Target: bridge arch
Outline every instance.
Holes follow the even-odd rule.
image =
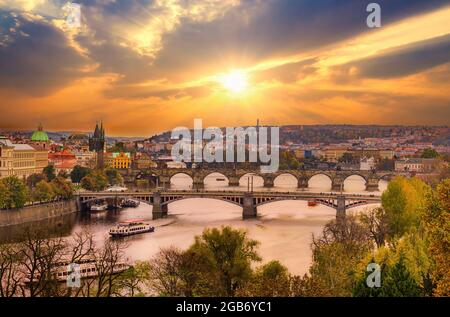
[[[214,187],[229,186],[230,180],[229,176],[223,173],[217,171],[213,171],[204,175],[202,178],[203,183],[205,187]]]
[[[229,204],[235,205],[242,208],[242,201],[241,203],[238,199],[234,200],[232,199],[228,199],[217,197],[179,197],[171,200],[168,200],[162,203],[161,205],[163,206],[167,206],[175,202],[184,201],[182,200],[202,199],[213,200],[218,201],[225,202]]]
[[[274,186],[284,188],[297,188],[298,184],[298,178],[295,174],[287,172],[283,172],[275,176],[273,180],[274,184]],[[281,178],[285,178],[284,180]]]
[[[171,187],[178,188],[184,188],[189,189],[187,188],[192,188],[193,184],[193,180],[192,176],[188,174],[183,172],[178,172],[180,173],[174,173],[174,174],[170,176],[169,182]]]
[[[344,191],[349,192],[354,192],[365,191],[368,180],[365,176],[359,173],[351,173],[346,176],[343,181],[343,187]]]
[[[253,177],[253,184],[254,188],[260,187],[264,187],[264,178],[260,175],[253,173],[247,173],[239,177],[239,182],[240,186],[246,187],[248,185],[247,180],[249,177]]]
[[[326,173],[322,172],[318,172],[313,174],[309,176],[308,181],[308,187],[311,188],[316,188],[325,189],[327,190],[332,188],[332,180],[333,182],[332,176]]]

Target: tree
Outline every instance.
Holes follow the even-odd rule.
[[[54,192],[56,196],[62,199],[71,199],[73,196],[74,189],[71,183],[67,181],[63,178],[58,176],[51,182],[52,187]]]
[[[435,150],[431,148],[426,148],[422,153],[421,157],[424,158],[435,158],[439,157],[439,153]]]
[[[351,216],[347,216],[344,220],[334,220],[330,222],[325,226],[321,237],[317,238],[313,236],[313,262],[309,270],[309,275],[304,276],[301,281],[296,281],[295,292],[304,296],[350,296],[356,277],[356,268],[366,254],[371,248],[371,241],[367,229],[359,223],[355,217]]]
[[[44,180],[41,180],[41,181],[37,183],[35,187],[32,190],[31,195],[34,201],[43,202],[49,201],[54,198],[55,193],[54,192],[52,187],[49,183]]]
[[[109,168],[105,170],[105,174],[107,178],[110,185],[119,185],[123,183],[123,178],[120,173],[115,169]]]
[[[84,189],[92,191],[100,191],[105,189],[108,185],[108,180],[106,176],[102,170],[94,170],[88,175],[84,177],[81,181],[81,185]]]
[[[251,278],[242,288],[238,290],[237,295],[240,296],[273,297],[280,296],[290,296],[290,275],[287,268],[278,261],[272,261],[258,268]]]
[[[43,169],[43,173],[46,177],[47,181],[52,181],[56,176],[55,168],[53,164],[49,164]]]
[[[25,184],[21,180],[14,176],[10,176],[5,178],[0,181],[4,186],[0,186],[0,202],[2,202],[2,208],[7,209],[18,208],[22,208],[26,203],[28,199],[28,190]]]
[[[83,178],[88,175],[91,171],[89,168],[78,165],[76,165],[73,169],[70,174],[71,179],[73,183],[80,183]]]
[[[404,258],[400,256],[399,260],[392,265],[382,265],[381,270],[381,283],[380,287],[369,287],[367,284],[367,279],[372,272],[367,272],[355,285],[353,292],[353,296],[358,297],[415,297],[422,296],[422,291],[420,287],[409,271],[404,262]]]
[[[450,179],[446,179],[437,186],[436,190],[432,191],[428,194],[426,207],[424,217],[424,223],[430,241],[429,246],[429,252],[432,262],[431,278],[436,287],[432,293],[437,296],[450,296],[450,276],[448,268],[448,261],[450,258]]]
[[[67,171],[63,170],[60,170],[58,174],[58,177],[60,177],[64,179],[67,179],[69,177],[69,173],[68,175]]]
[[[46,180],[46,178],[44,174],[40,173],[36,173],[29,176],[26,181],[28,187],[31,189],[36,186],[36,184],[43,180]]]
[[[361,223],[365,225],[375,243],[376,243],[377,247],[381,247],[385,242],[388,231],[388,227],[386,214],[383,208],[379,207],[380,208],[374,208],[367,211],[367,213],[362,213],[360,217]]]
[[[233,296],[238,288],[251,278],[251,266],[252,262],[261,260],[256,250],[259,242],[255,240],[249,239],[246,232],[241,230],[237,230],[227,226],[220,229],[215,228],[211,229],[206,229],[201,236],[196,236],[195,243],[188,249],[195,254],[206,260],[206,264],[209,272],[217,275],[219,285],[216,291],[218,296]]]
[[[425,205],[425,195],[429,188],[425,183],[415,178],[410,179],[400,176],[395,178],[389,183],[386,191],[382,195],[382,206],[385,211],[387,219],[388,233],[387,238],[392,240],[403,235],[413,228],[417,228],[420,222],[420,217]]]
[[[122,296],[127,296],[131,297],[138,296],[145,296],[145,285],[149,278],[150,264],[147,262],[137,261],[134,265],[124,272],[120,274],[119,278],[117,282],[117,295]]]

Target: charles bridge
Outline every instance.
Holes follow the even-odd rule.
[[[362,177],[365,182],[367,191],[378,191],[379,180],[388,180],[397,175],[408,175],[405,173],[376,171],[332,170],[280,170],[275,173],[262,173],[258,170],[244,169],[227,169],[223,168],[211,169],[166,168],[153,168],[155,169],[137,170],[127,170],[123,175],[125,179],[128,183],[135,183],[139,180],[148,180],[150,187],[161,186],[166,189],[170,187],[170,181],[173,176],[180,174],[184,174],[190,176],[193,182],[193,189],[204,189],[205,178],[212,173],[219,173],[228,179],[228,185],[231,187],[239,186],[239,182],[242,177],[249,174],[262,177],[264,181],[264,187],[269,188],[274,187],[275,180],[278,176],[287,174],[291,175],[297,179],[297,188],[308,188],[308,183],[310,179],[316,175],[326,175],[331,181],[333,191],[338,191],[342,190],[344,182],[348,177],[355,175]]]

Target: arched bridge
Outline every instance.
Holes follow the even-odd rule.
[[[150,176],[158,180],[159,185],[165,188],[169,188],[172,177],[179,174],[183,174],[187,175],[192,179],[193,185],[193,189],[203,189],[206,177],[214,173],[219,173],[227,178],[229,186],[239,186],[239,182],[241,178],[249,174],[261,177],[264,181],[264,187],[269,188],[274,187],[275,179],[281,175],[292,175],[297,181],[297,188],[307,188],[310,179],[317,175],[323,175],[329,178],[331,182],[333,191],[340,191],[343,187],[344,182],[348,177],[356,175],[361,177],[365,182],[367,191],[377,191],[380,179],[388,180],[398,175],[408,176],[408,173],[369,171],[325,170],[280,170],[275,173],[262,173],[258,170],[244,169],[204,169],[172,168],[153,168],[155,169],[137,170],[127,170],[123,176],[127,179],[134,181],[147,178]]]
[[[243,208],[243,219],[257,217],[257,207],[271,202],[287,200],[313,200],[317,203],[336,209],[336,217],[344,217],[346,210],[355,207],[368,204],[379,203],[381,200],[379,196],[371,195],[342,194],[324,193],[294,192],[255,192],[221,191],[187,191],[165,190],[162,191],[157,190],[145,192],[120,192],[115,193],[107,192],[83,192],[76,194],[80,211],[92,202],[101,199],[116,203],[121,199],[130,198],[145,202],[153,206],[153,219],[161,218],[166,216],[168,212],[168,204],[180,200],[194,198],[205,198],[221,200],[237,205]]]

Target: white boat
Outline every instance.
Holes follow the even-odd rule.
[[[103,211],[107,210],[108,206],[108,204],[106,203],[103,203],[99,204],[95,204],[90,207],[90,210],[94,212]]]
[[[82,260],[78,260],[77,263],[73,263],[62,261],[54,264],[54,266],[51,271],[51,276],[59,282],[66,282],[69,276],[72,276],[78,272],[80,279],[89,278],[93,278],[97,277],[102,269],[98,264],[95,259],[86,259]],[[113,267],[112,274],[117,274],[122,272],[130,268],[130,265],[123,263],[116,263]],[[33,281],[38,282],[40,278],[40,274],[38,273],[33,276]],[[25,283],[30,283],[31,281],[30,275],[25,278]],[[74,264],[80,267],[75,268]]]
[[[129,220],[131,221],[122,222],[117,224],[117,225],[110,229],[109,234],[113,237],[121,237],[128,236],[141,233],[149,232],[153,232],[155,228],[153,227],[149,224],[140,220]]]

